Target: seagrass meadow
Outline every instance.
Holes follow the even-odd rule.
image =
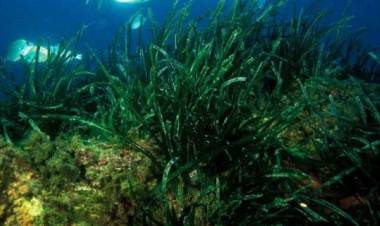
[[[192,1],[185,4],[173,3],[173,7],[163,24],[156,23],[152,12],[149,16],[151,36],[150,42],[142,42],[141,35],[133,35],[130,24],[121,28],[106,53],[99,54],[89,48],[85,61],[68,64],[68,48],[76,44],[85,30],[79,31],[76,37],[61,42],[60,54],[53,55],[43,64],[38,63],[38,54],[34,63],[25,63],[24,78],[21,83],[13,82],[11,73],[6,64],[0,65],[1,90],[0,121],[0,225],[60,225],[215,226],[290,225],[380,225],[380,85],[368,80],[380,73],[380,60],[375,51],[360,44],[360,32],[348,31],[349,14],[334,22],[327,22],[328,12],[310,8],[299,12],[286,20],[278,14],[286,1],[277,1],[261,9],[256,8],[256,1],[235,0],[232,7],[226,7],[226,0],[220,0],[217,6],[207,17],[194,20],[188,16]],[[200,20],[206,20],[208,26],[200,26]]]

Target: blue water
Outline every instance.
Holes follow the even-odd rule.
[[[93,48],[100,49],[104,49],[109,45],[117,30],[122,24],[129,20],[132,14],[142,8],[151,7],[157,20],[162,21],[165,17],[171,6],[171,0],[163,0],[153,1],[147,4],[131,4],[110,3],[99,9],[95,3],[86,5],[84,0],[0,0],[0,56],[4,56],[9,44],[16,39],[21,38],[33,41],[47,38],[53,42],[57,42],[62,38],[73,36],[83,25],[89,25],[81,42],[89,45]],[[193,11],[200,15],[213,8],[214,4],[217,0],[208,0],[207,3],[202,3],[202,5],[195,6]]]
[[[152,0],[151,3],[131,5],[116,3],[111,3],[99,10],[95,4],[86,5],[84,0],[0,0],[0,56],[4,57],[9,44],[16,39],[23,38],[34,41],[47,38],[52,42],[59,42],[61,38],[73,36],[83,25],[89,25],[82,39],[82,43],[90,46],[95,49],[101,50],[106,48],[110,43],[120,25],[127,21],[131,15],[142,7],[151,7],[158,20],[162,20],[170,8],[171,0]],[[380,0],[354,0],[348,12],[355,17],[350,23],[353,28],[366,27],[367,30],[363,38],[365,45],[375,47],[380,45]],[[196,0],[191,16],[199,16],[212,9],[217,0]],[[328,1],[324,0],[319,2],[319,8],[331,9],[336,15],[340,15],[347,2],[346,0],[340,0]],[[306,6],[315,1],[309,0],[289,0],[290,4],[296,2],[298,8]],[[284,14],[290,13],[292,6],[284,10]],[[232,0],[227,0],[227,2],[232,2]]]

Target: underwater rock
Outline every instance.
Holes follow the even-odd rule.
[[[31,42],[24,39],[18,39],[10,44],[9,48],[7,53],[6,60],[12,62],[16,62],[22,60],[22,59],[29,63],[33,62],[38,55],[38,62],[43,63],[47,61],[50,56],[55,56],[61,53],[60,57],[65,57],[68,61],[75,60],[82,60],[82,55],[80,54],[75,55],[69,50],[64,51],[60,52],[60,48],[59,45],[51,46],[52,47],[39,46]]]
[[[36,196],[32,194],[31,187],[31,182],[36,177],[35,173],[26,162],[16,155],[17,149],[11,145],[2,145],[0,140],[0,178],[1,182],[0,189],[0,219],[4,220],[3,224],[6,226],[21,225],[30,226],[34,225],[35,221],[42,213],[43,208],[41,200]],[[5,161],[3,154],[6,154],[7,160]]]
[[[26,56],[27,54],[30,50],[32,48],[30,43],[27,40],[23,39],[19,39],[13,42],[12,42],[8,48],[8,52],[7,55],[6,60],[14,62],[20,60],[22,56]]]
[[[142,198],[150,188],[148,186],[153,187],[149,174],[150,162],[143,156],[115,143],[107,143],[93,139],[89,140],[84,139],[77,135],[69,136],[61,136],[52,141],[47,135],[40,132],[32,132],[19,144],[16,152],[12,147],[1,141],[0,146],[0,170],[3,166],[11,167],[13,173],[10,177],[4,191],[0,192],[0,217],[5,217],[5,226],[18,225],[56,225],[60,224],[69,225],[127,225],[135,216],[135,210],[139,202],[138,197]],[[9,153],[14,152],[21,153],[12,161],[1,161],[2,153]],[[138,141],[140,145],[150,148],[148,142]],[[73,155],[73,159],[67,158],[66,154]],[[6,195],[7,200],[3,200],[2,192]],[[74,168],[76,171],[75,176],[71,175]],[[5,180],[0,171],[1,180]],[[11,209],[10,216],[6,211]],[[77,168],[66,167],[71,165]],[[136,198],[133,194],[138,194]]]
[[[131,29],[133,29],[134,30],[139,28],[144,25],[144,24],[146,20],[145,16],[141,13],[137,13],[137,14],[131,17],[129,21],[130,26],[131,24]]]
[[[30,187],[29,183],[33,176],[33,173],[25,171],[27,172],[20,172],[16,177],[14,182],[10,186],[7,193],[9,196],[12,203],[13,215],[8,218],[5,223],[6,226],[19,225],[32,226],[38,217],[42,215],[43,209],[42,202],[37,197],[33,196],[30,199]]]

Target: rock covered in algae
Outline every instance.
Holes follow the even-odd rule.
[[[116,144],[102,142],[95,139],[87,140],[76,135],[68,136],[62,136],[52,140],[45,134],[38,132],[33,132],[15,147],[7,147],[7,151],[17,153],[12,163],[6,165],[14,172],[8,183],[4,192],[7,198],[7,204],[0,205],[0,216],[4,216],[5,225],[124,225],[130,223],[134,216],[137,203],[136,197],[142,196],[147,189],[145,184],[148,176],[149,161],[142,155],[134,152],[123,146]],[[5,209],[13,208],[9,215],[5,216]],[[140,194],[135,197],[131,194]],[[1,147],[1,151],[6,149]]]
[[[5,224],[10,226],[15,225],[21,225],[25,226],[34,225],[35,219],[42,215],[43,211],[42,203],[40,199],[34,196],[30,198],[28,194],[31,191],[28,184],[30,179],[32,178],[33,174],[29,172],[22,172],[16,176],[15,180],[8,189],[7,193],[12,203],[13,214],[6,220]]]
[[[32,169],[28,167],[23,160],[18,158],[16,148],[8,144],[5,144],[1,139],[0,144],[0,164],[1,168],[0,175],[1,184],[0,191],[0,219],[4,219],[3,225],[7,226],[20,225],[26,226],[30,225],[34,225],[35,219],[42,215],[43,207],[39,198],[31,194],[30,185],[30,181],[35,175]]]

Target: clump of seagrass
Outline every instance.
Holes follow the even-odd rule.
[[[125,85],[119,77],[121,72],[100,64],[102,73],[110,84],[107,94],[112,111],[101,112],[107,115],[112,114],[117,122],[123,118],[133,126],[133,118],[139,121],[134,123],[140,132],[154,140],[158,148],[152,151],[147,151],[132,143],[135,148],[149,156],[154,164],[154,172],[160,182],[143,210],[151,225],[161,222],[166,225],[231,225],[315,223],[339,223],[349,222],[356,226],[366,218],[354,218],[353,207],[365,209],[364,205],[344,206],[344,198],[355,198],[352,191],[343,191],[345,177],[358,174],[363,182],[369,179],[375,181],[373,177],[376,168],[363,172],[363,161],[369,157],[355,154],[360,148],[355,140],[362,140],[365,133],[378,134],[378,107],[362,88],[362,84],[350,76],[360,76],[365,69],[361,54],[345,51],[353,46],[352,41],[336,35],[345,25],[346,17],[334,24],[324,25],[325,12],[317,13],[302,13],[288,22],[272,23],[278,9],[284,2],[280,1],[260,11],[246,1],[234,1],[231,8],[225,7],[225,1],[220,1],[208,22],[208,28],[200,29],[195,22],[185,23],[190,4],[178,11],[175,4],[172,13],[161,28],[153,27],[153,41],[145,48],[140,48],[132,58],[130,52],[124,53],[131,61],[112,64],[123,68],[122,75],[134,75]],[[370,183],[361,187],[372,197],[370,189],[378,186]],[[342,196],[325,197],[331,191],[342,192]],[[165,213],[158,214],[151,206],[162,206]],[[375,207],[375,201],[368,196],[369,205]],[[376,222],[377,215],[367,211]],[[378,152],[372,152],[371,156],[378,159]],[[359,106],[359,110],[350,107],[351,103]],[[127,43],[131,40],[127,28]],[[357,125],[365,121],[359,131]],[[333,165],[339,157],[340,164]],[[113,132],[120,131],[110,127]],[[112,59],[119,59],[116,54]],[[340,85],[345,88],[337,90]]]
[[[94,106],[91,102],[93,97],[88,92],[89,87],[87,82],[91,80],[92,73],[86,70],[81,62],[69,62],[71,55],[68,50],[79,38],[82,32],[81,30],[73,39],[61,43],[57,54],[48,56],[46,63],[40,64],[38,61],[39,54],[37,52],[35,61],[29,64],[25,62],[25,73],[23,73],[21,81],[17,82],[11,76],[16,76],[20,77],[20,75],[14,75],[5,67],[0,71],[1,87],[0,93],[4,96],[0,101],[1,105],[0,112],[1,125],[2,133],[9,142],[13,139],[16,141],[24,136],[31,130],[39,130],[48,134],[53,137],[57,135],[68,127],[69,123],[72,124],[78,121],[78,115],[82,116]]]
[[[85,108],[78,107],[77,102],[64,104],[72,111],[43,112],[34,118],[25,113],[24,119],[38,132],[46,119],[79,125],[89,134],[97,135],[142,153],[147,159],[141,161],[144,183],[128,174],[127,154],[114,147],[112,151],[103,155],[63,148],[52,141],[47,142],[55,148],[38,144],[30,161],[42,175],[46,176],[35,161],[42,154],[42,166],[58,155],[54,163],[71,162],[82,171],[73,181],[65,181],[61,186],[75,185],[80,191],[68,202],[68,192],[45,200],[49,207],[44,219],[48,222],[58,219],[68,224],[75,223],[89,212],[79,203],[86,202],[94,204],[99,215],[87,221],[109,223],[110,214],[117,223],[140,225],[258,225],[330,224],[375,225],[379,222],[378,177],[380,118],[379,86],[356,79],[373,72],[373,67],[367,67],[379,58],[362,50],[356,42],[343,36],[347,18],[328,25],[324,21],[327,15],[324,11],[306,11],[288,20],[279,20],[278,12],[285,1],[277,1],[260,10],[256,6],[256,1],[235,0],[229,7],[224,0],[220,0],[216,8],[207,20],[208,26],[202,29],[196,21],[188,20],[192,0],[180,8],[178,0],[174,2],[173,9],[160,28],[151,14],[152,40],[146,44],[139,39],[137,47],[131,48],[133,36],[129,25],[122,29],[112,46],[108,59],[104,61],[92,54],[99,67],[85,83],[73,90],[73,94],[84,95]],[[73,201],[83,215],[73,217],[69,202]],[[54,167],[46,167],[46,172],[61,175]],[[110,202],[100,203],[95,200],[110,196]],[[4,124],[3,132],[11,125]]]

